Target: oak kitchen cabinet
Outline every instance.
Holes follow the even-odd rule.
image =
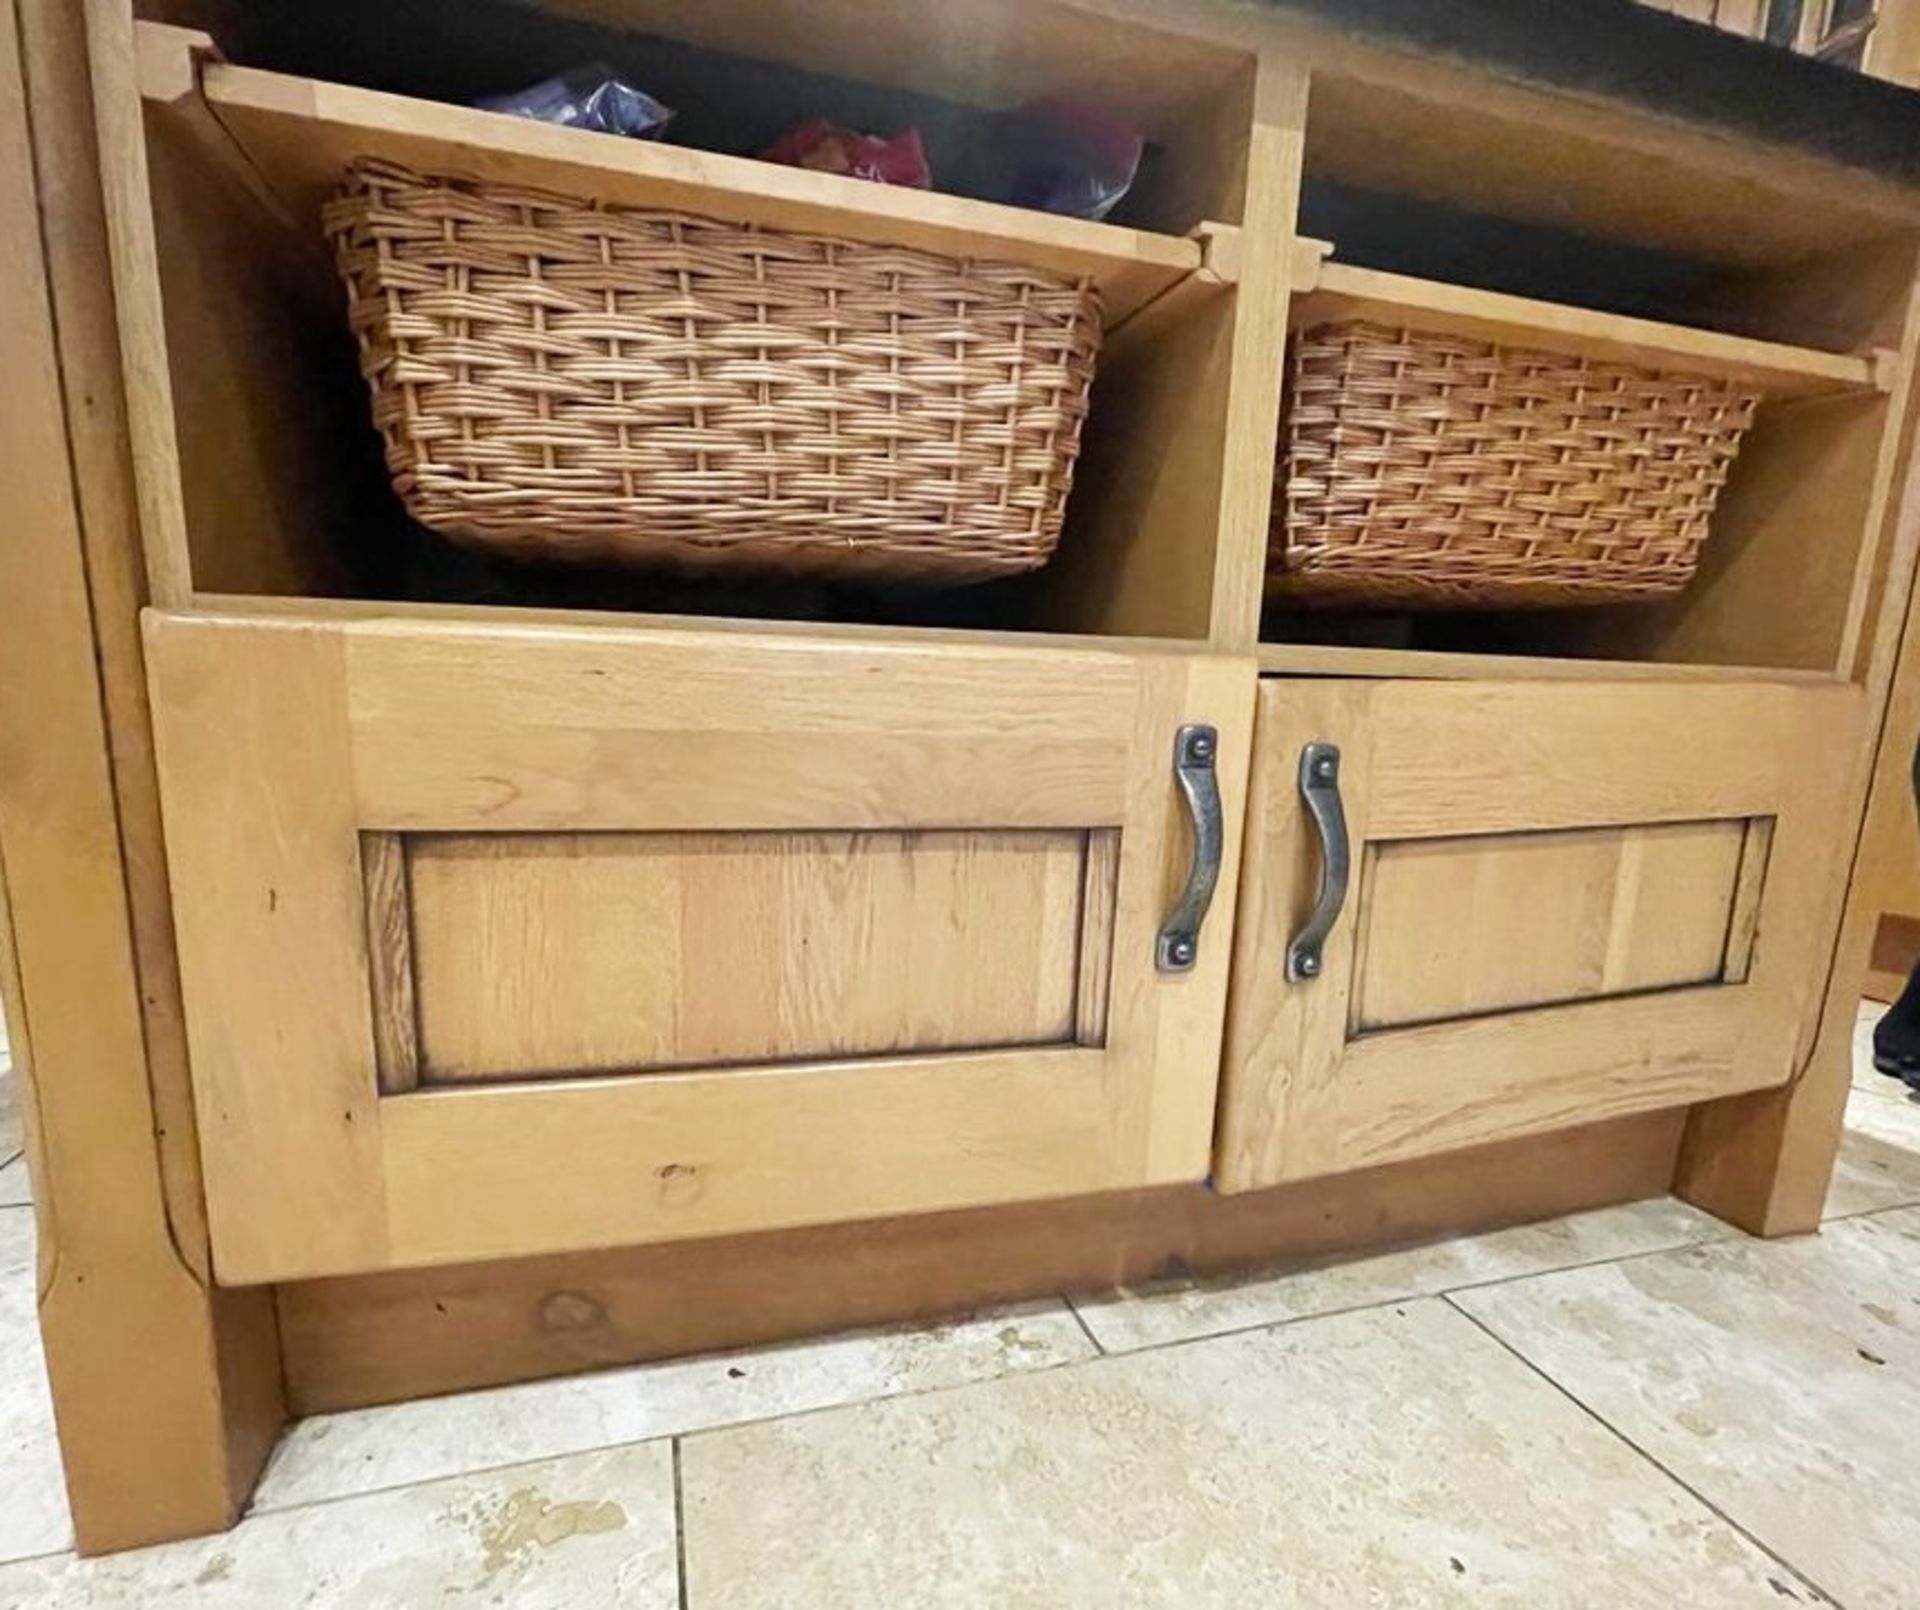
[[[107,1549],[227,1523],[287,1415],[1082,1287],[1505,1222],[1671,1190],[1760,1234],[1812,1226],[1837,1139],[1853,981],[1828,978],[1914,555],[1896,494],[1907,467],[1920,197],[1898,183],[1638,106],[1385,48],[1297,16],[1200,0],[784,4],[626,0],[311,9],[289,4],[8,0],[3,213],[20,289],[0,314],[23,405],[0,428],[19,503],[8,577],[28,603],[1,645],[0,831],[11,924],[4,984],[24,1064],[43,1251],[42,1318],[81,1546]],[[319,221],[326,193],[358,155],[866,243],[987,256],[1083,277],[1103,297],[1104,344],[1058,559],[1035,574],[944,597],[556,572],[463,556],[403,519],[379,453]],[[1292,612],[1264,599],[1288,331],[1326,312],[1740,381],[1761,399],[1691,587],[1659,603],[1485,616]],[[924,123],[936,153],[984,111],[1045,94],[1098,101],[1147,135],[1151,156],[1119,210],[1097,223],[529,123],[466,105],[562,42],[632,65],[689,115],[688,144],[745,150],[831,92],[874,126]],[[115,1381],[138,1376],[145,1416],[130,1438]]]

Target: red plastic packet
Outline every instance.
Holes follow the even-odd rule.
[[[822,118],[797,126],[759,154],[763,160],[887,184],[925,189],[931,188],[932,179],[919,132],[911,128],[885,139],[836,126]]]

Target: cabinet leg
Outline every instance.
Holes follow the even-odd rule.
[[[53,1281],[41,1296],[40,1319],[77,1547],[82,1554],[102,1553],[224,1529],[237,1520],[282,1421],[276,1339],[269,1291],[224,1292],[200,1286],[167,1250],[103,1265],[58,1244],[43,1251],[42,1269]]]
[[[1851,1075],[1852,1011],[1838,1011],[1830,1002],[1813,1055],[1797,1081],[1781,1089],[1758,1092],[1701,1106],[1692,1112],[1683,1143],[1674,1188],[1679,1197],[1757,1236],[1774,1237],[1813,1232],[1818,1226],[1839,1141]]]
[[[19,1069],[39,1230],[39,1309],[78,1548],[97,1553],[224,1527],[238,1514],[284,1415],[271,1293],[219,1291],[211,1284],[186,1083],[136,626],[141,569],[78,7],[51,0],[0,0],[0,365],[14,390],[0,416],[0,485],[7,488],[7,624],[0,636],[0,985]],[[61,201],[42,218],[41,193]]]

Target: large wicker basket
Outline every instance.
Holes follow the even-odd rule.
[[[1718,494],[1758,400],[1757,394],[1716,381],[1359,322],[1334,322],[1297,334],[1290,355],[1288,415],[1277,477],[1267,590],[1278,601],[1337,606],[1496,607],[1587,604],[1650,597],[1678,590],[1694,571]]]
[[[1058,540],[1102,329],[1098,292],[1087,283],[1044,271],[610,205],[360,161],[325,211],[394,485],[415,519],[455,539],[529,557],[603,559],[923,582],[972,582],[1045,564]]]

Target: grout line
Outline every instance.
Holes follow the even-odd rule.
[[[1402,1290],[1389,1295],[1271,1319],[1259,1320],[1128,1348],[1102,1349],[1106,1356],[1120,1358],[1227,1337],[1285,1328],[1292,1325],[1445,1296],[1455,1292],[1480,1290],[1564,1273],[1635,1261],[1738,1240],[1760,1240],[1723,1223],[1721,1233],[1629,1253],[1590,1258],[1428,1289]],[[1268,1276],[1248,1279],[1248,1286],[1270,1279],[1286,1279],[1292,1271],[1281,1269]],[[1419,1244],[1398,1251],[1416,1251],[1445,1242]],[[1396,1249],[1388,1249],[1376,1256],[1396,1256]]]
[[[1062,1293],[1061,1300],[1076,1321],[1095,1351],[1095,1356],[1107,1356],[1108,1350],[1100,1341],[1093,1331],[1071,1296]]]
[[[663,1432],[655,1435],[560,1449],[513,1458],[497,1464],[469,1466],[396,1481],[377,1486],[331,1493],[287,1503],[250,1503],[235,1526],[258,1519],[291,1514],[453,1482],[486,1479],[544,1464],[588,1458],[600,1454],[629,1451],[677,1439],[677,1434]]]
[[[250,1505],[242,1518],[281,1514],[449,1481],[491,1476],[535,1465],[672,1441],[676,1447],[690,1437],[713,1435],[880,1403],[921,1398],[1091,1365],[1110,1355],[1094,1358],[1066,1358],[1050,1364],[1004,1370],[991,1374],[899,1391],[880,1391],[799,1408],[776,1411],[572,1447],[564,1447],[508,1459],[498,1464],[471,1466],[398,1480],[372,1487],[285,1502]],[[498,1387],[473,1389],[478,1393],[581,1379],[575,1375],[550,1377]],[[647,1367],[643,1363],[586,1372],[597,1376]],[[390,1405],[371,1405],[361,1409],[332,1411],[341,1414],[376,1413]],[[877,1328],[885,1332],[932,1329],[928,1326]],[[829,1340],[836,1336],[867,1334],[858,1330],[804,1340]],[[300,1416],[295,1423],[328,1415]],[[687,1356],[718,1357],[727,1354]]]
[[[19,1556],[0,1556],[0,1572],[14,1567],[37,1564],[58,1560],[69,1560],[80,1564],[80,1558],[74,1545],[70,1543],[62,1548]],[[97,1558],[112,1559],[116,1555],[105,1555]],[[165,1547],[170,1545],[158,1544],[143,1547]],[[133,1553],[137,1550],[123,1550],[120,1554]]]
[[[1848,1213],[1831,1215],[1821,1221],[1821,1228],[1831,1224],[1849,1223],[1861,1219],[1911,1211],[1920,1207],[1920,1196],[1911,1200],[1885,1204]]]
[[[1033,1378],[1070,1369],[1085,1368],[1108,1362],[1121,1363],[1127,1355],[1100,1355],[1094,1358],[1070,1358],[1044,1365],[1007,1370],[964,1380],[952,1381],[895,1392],[883,1392],[737,1420],[692,1427],[676,1435],[679,1440],[727,1434],[732,1431],[885,1403],[909,1401]]]
[[[678,1610],[689,1610],[689,1594],[681,1438],[675,1435],[671,1447],[671,1460],[676,1557]]]
[[[1617,1439],[1758,1550],[1813,1593],[1819,1602],[1844,1610],[1844,1606],[1816,1580],[1754,1534],[1692,1484],[1653,1455],[1635,1439],[1605,1417],[1479,1317],[1453,1301],[1451,1294],[1445,1294],[1442,1301],[1608,1434]]]
[[[1846,1223],[1862,1218],[1873,1217],[1883,1214],[1908,1210],[1920,1206],[1920,1197],[1912,1200],[1885,1204],[1844,1213],[1830,1214],[1821,1220],[1821,1227]],[[1772,1239],[1796,1239],[1795,1237],[1771,1238]],[[1817,1230],[1808,1234],[1818,1234]]]

